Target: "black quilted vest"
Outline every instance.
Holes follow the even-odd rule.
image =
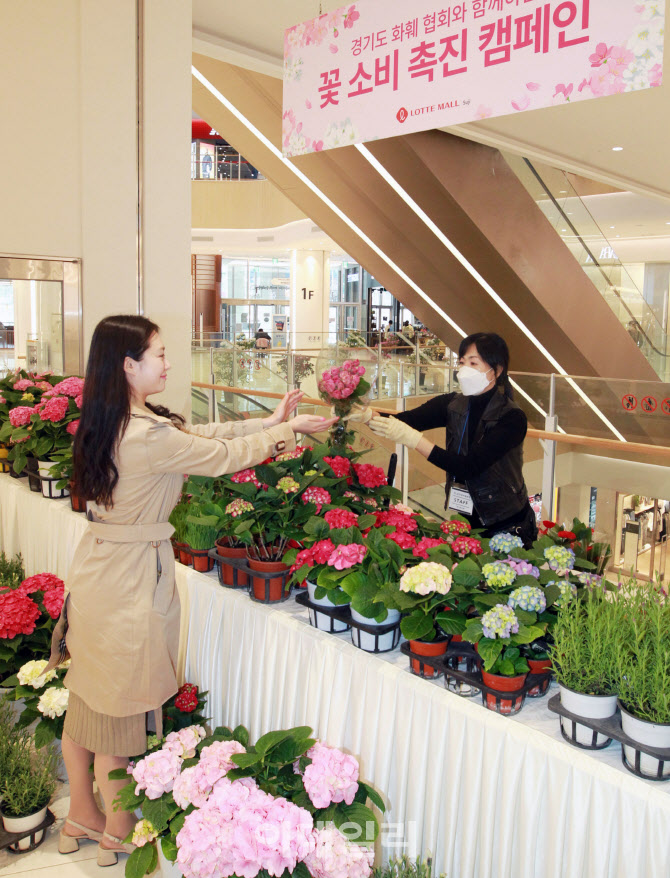
[[[467,480],[466,484],[473,501],[474,507],[483,525],[490,527],[501,521],[505,521],[521,511],[528,504],[528,493],[523,477],[523,445],[522,442],[477,476]],[[469,442],[466,420],[468,409],[468,397],[459,394],[447,405],[446,450],[455,454],[463,454],[468,454]],[[502,392],[495,392],[482,415],[473,437],[473,446],[482,441],[483,437],[495,429],[501,418],[510,410],[519,407]],[[447,477],[447,501],[451,479]]]

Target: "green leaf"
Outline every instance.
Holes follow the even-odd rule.
[[[386,808],[385,804],[382,798],[375,788],[363,782],[359,781],[359,788],[361,788],[365,791],[366,795],[380,811],[385,812]]]
[[[442,631],[448,634],[462,634],[466,624],[466,619],[465,615],[457,612],[443,612],[436,615],[435,620]]]
[[[157,862],[157,849],[155,844],[151,843],[135,849],[130,855],[126,864],[125,873],[126,878],[141,878],[155,869]]]
[[[403,618],[401,622],[401,631],[404,637],[408,640],[434,639],[435,634],[434,625],[432,617],[424,613],[419,610]]]
[[[462,634],[463,640],[474,643],[478,642],[483,637],[483,629],[481,621],[477,619],[478,620],[470,620],[467,624]]]
[[[259,764],[262,760],[262,756],[252,751],[253,752],[241,753],[236,753],[231,756],[231,760],[240,768],[247,768]]]
[[[242,725],[238,725],[232,732],[232,738],[239,743],[248,748],[249,740],[249,733],[247,729]]]
[[[136,785],[131,782],[120,790],[116,797],[115,802],[119,803],[121,810],[130,811],[134,811],[142,805],[146,798],[143,791],[137,796],[134,791]]]
[[[166,859],[171,862],[175,862],[177,857],[178,850],[175,842],[170,838],[165,836],[161,838],[161,844],[162,852]]]
[[[501,675],[510,677],[515,675],[515,667],[513,661],[507,658],[504,658],[499,662],[498,667],[498,671]]]
[[[527,644],[543,636],[544,632],[541,628],[533,626],[528,626],[521,624],[519,627],[519,631],[511,636],[512,642],[522,645]]]
[[[481,605],[487,607],[491,607],[500,604],[506,604],[508,599],[507,594],[497,593],[481,593],[473,595],[473,602],[477,605]]]
[[[336,826],[350,842],[362,844],[370,844],[377,838],[379,827],[376,817],[370,808],[358,802],[354,802],[350,805],[338,804],[334,816],[334,822]]]
[[[38,749],[52,742],[55,738],[54,723],[50,720],[43,719],[37,724],[34,735],[35,748]]]
[[[554,605],[559,598],[561,593],[560,588],[556,585],[550,585],[545,588],[545,596],[547,605],[547,609],[548,608]]]
[[[534,612],[522,610],[518,608],[514,608],[514,612],[519,622],[527,625],[531,625],[536,622],[537,618],[537,614]]]
[[[255,748],[257,755],[254,761],[258,761],[258,757],[262,757],[273,747],[292,735],[289,730],[279,730],[277,731],[272,731],[260,737],[255,744]],[[238,765],[243,765],[243,762],[237,762]],[[245,754],[237,754],[240,755],[247,755]]]
[[[176,836],[182,828],[184,824],[187,815],[187,811],[183,811],[170,821],[169,828],[172,836]]]
[[[588,560],[579,557],[575,559],[574,567],[579,569],[586,570],[592,570],[596,569],[596,565]]]
[[[487,671],[492,667],[502,651],[504,643],[499,639],[481,638],[478,643],[478,652],[482,660]]]
[[[308,869],[303,862],[298,862],[293,870],[290,874],[295,878],[311,878],[311,875]]]
[[[260,482],[269,485],[273,487],[277,485],[280,478],[281,478],[281,474],[278,468],[268,465],[258,465],[255,469],[256,475]]]
[[[298,758],[308,751],[315,743],[315,739],[311,738],[294,738],[292,737],[271,748],[268,754],[268,760],[272,763],[292,763]]]
[[[124,768],[118,768],[120,769],[115,769],[109,772],[108,776],[110,780],[119,780],[128,779],[129,777],[127,770]]]
[[[144,803],[142,809],[142,815],[153,824],[157,832],[162,832],[167,829],[169,822],[180,810],[174,801],[171,793],[167,793],[157,799],[153,800],[147,799]]]

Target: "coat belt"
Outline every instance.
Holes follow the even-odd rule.
[[[88,527],[91,534],[99,541],[106,541],[118,543],[155,543],[169,539],[174,532],[174,527],[168,522],[162,522],[150,524],[130,525],[120,525],[89,521]]]

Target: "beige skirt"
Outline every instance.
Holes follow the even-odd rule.
[[[147,733],[162,736],[162,713],[160,709],[151,712],[122,717],[108,716],[91,710],[81,698],[71,691],[63,730],[72,741],[92,753],[112,755],[122,757],[133,757],[143,754],[147,749]]]

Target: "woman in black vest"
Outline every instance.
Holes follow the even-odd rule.
[[[509,353],[506,342],[495,333],[475,333],[460,343],[458,379],[462,394],[451,393],[438,396],[415,409],[392,417],[373,417],[368,424],[375,433],[414,449],[447,473],[445,509],[457,512],[469,520],[473,528],[482,528],[485,537],[501,532],[509,532],[520,536],[527,548],[537,537],[537,528],[523,476],[523,443],[527,429],[526,414],[515,404],[508,374]],[[437,447],[419,432],[446,426],[446,448]]]

